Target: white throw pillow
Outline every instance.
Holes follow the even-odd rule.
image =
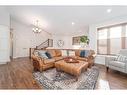
[[[36,50],[32,53],[36,56],[38,56],[38,50]]]
[[[114,60],[117,61],[123,62],[127,61],[127,56],[124,56],[119,54],[118,56],[117,54],[117,58]]]
[[[67,50],[61,50],[62,54],[62,56],[69,56],[67,54]]]
[[[68,51],[70,57],[71,56],[75,56],[75,51]]]

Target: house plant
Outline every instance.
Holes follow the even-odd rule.
[[[80,44],[82,48],[83,46],[83,48],[87,46],[89,44],[89,40],[88,36],[81,36],[80,39]]]

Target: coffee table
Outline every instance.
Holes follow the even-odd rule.
[[[78,76],[82,73],[80,72],[87,70],[88,66],[88,62],[78,60],[78,63],[68,63],[65,61],[64,60],[60,60],[60,61],[55,62],[55,65],[56,69],[58,72],[63,71],[69,74],[76,76],[76,81],[78,80]],[[60,76],[60,73],[59,74]]]

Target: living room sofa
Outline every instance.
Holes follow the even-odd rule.
[[[66,49],[47,49],[44,51],[46,51],[51,54],[52,58],[50,59],[46,59],[42,58],[35,53],[35,51],[39,51],[37,50],[35,50],[32,54],[32,58],[33,62],[34,70],[39,70],[41,72],[44,70],[54,67],[56,61],[58,61],[63,59],[68,56],[63,56],[62,54],[62,50],[69,51],[74,51],[75,52],[75,56],[70,56],[73,57],[79,60],[86,61],[88,62],[90,68],[93,64],[94,66],[94,54],[95,54],[93,50],[89,50],[89,54],[88,57],[80,57],[80,54],[81,50],[74,50],[70,49],[72,50]]]
[[[121,49],[118,55],[116,56],[107,56],[105,60],[105,64],[107,68],[107,72],[109,68],[110,68],[114,70],[121,71],[119,72],[127,73],[127,53],[127,49]],[[120,58],[120,60],[118,60],[119,56],[120,55],[124,56],[126,59],[124,61],[119,61],[122,59],[123,60],[123,58]],[[126,56],[126,57],[125,57],[125,56]]]

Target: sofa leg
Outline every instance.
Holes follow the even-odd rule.
[[[110,67],[106,67],[107,72],[108,72],[109,68]]]
[[[37,71],[37,68],[34,67],[33,70],[36,71]]]

